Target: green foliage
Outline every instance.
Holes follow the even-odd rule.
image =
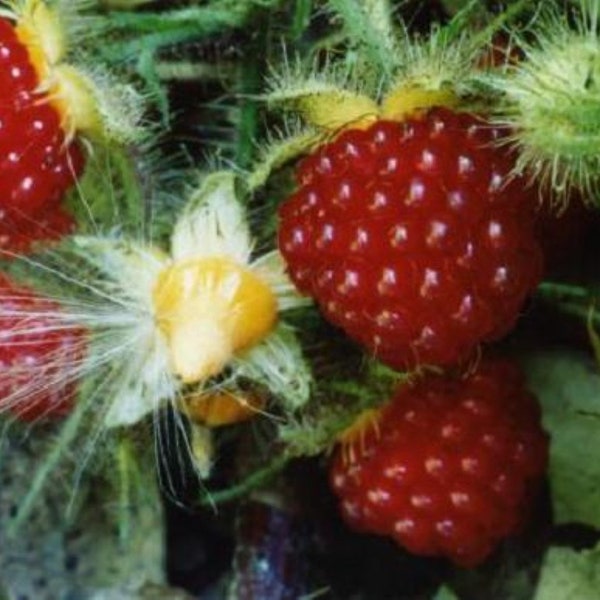
[[[66,201],[82,235],[101,234],[108,245],[121,236],[166,248],[192,173],[223,170],[242,182],[258,250],[275,247],[276,208],[291,186],[288,167],[330,134],[300,125],[299,120],[266,112],[269,102],[302,111],[308,97],[318,96],[332,104],[359,101],[360,106],[376,106],[392,86],[427,81],[458,90],[467,106],[490,106],[499,121],[514,127],[514,140],[522,153],[519,166],[537,181],[545,179],[554,193],[563,194],[573,186],[581,186],[592,201],[600,186],[600,53],[597,3],[587,0],[572,2],[576,16],[572,23],[564,17],[563,3],[551,1],[522,34],[515,22],[523,14],[534,14],[539,4],[530,0],[507,1],[495,15],[477,0],[444,0],[447,23],[430,23],[416,34],[402,2],[388,0],[221,0],[162,2],[148,0],[106,0],[85,4],[80,47],[71,52],[80,60],[93,60],[143,89],[138,102],[151,105],[145,116],[152,132],[127,144],[94,144],[89,151],[86,173]],[[410,375],[394,372],[363,356],[336,331],[325,327],[315,307],[302,307],[290,317],[294,330],[282,326],[271,345],[248,352],[255,362],[237,367],[236,376],[253,382],[270,397],[269,414],[257,418],[265,443],[250,445],[252,469],[230,474],[219,490],[208,489],[199,502],[206,507],[236,500],[270,484],[295,458],[327,453],[338,437],[364,409],[380,407]],[[98,455],[98,466],[89,467],[107,489],[101,500],[112,499],[105,523],[85,522],[90,532],[117,531],[119,552],[113,542],[98,545],[97,559],[108,564],[118,555],[124,569],[136,570],[142,547],[158,573],[161,558],[158,538],[142,539],[157,522],[158,495],[150,465],[151,429],[100,431],[95,407],[86,402],[113,372],[96,369],[80,392],[83,400],[40,454],[9,528],[19,532],[35,516],[48,486],[80,447]],[[592,360],[576,353],[534,353],[522,357],[532,388],[543,402],[545,426],[552,437],[549,477],[556,523],[580,523],[600,529],[600,392],[600,375]],[[86,286],[94,286],[103,267],[86,259],[85,250],[72,241],[7,266],[11,274],[53,297],[85,298]],[[546,554],[535,600],[598,600],[600,584],[600,548],[580,552],[552,547]],[[590,287],[546,281],[539,289],[539,298],[588,325],[592,346],[600,356],[600,314],[590,310],[598,296]],[[485,577],[502,600],[530,598],[537,555],[524,566],[504,556],[495,572],[481,571],[472,578],[475,589]],[[501,65],[482,76],[475,66],[492,36],[507,26],[525,55],[519,65]],[[457,594],[443,585],[431,600],[456,600]],[[240,424],[222,437],[243,438],[251,428]],[[106,271],[115,271],[105,251],[95,250]],[[264,75],[271,74],[270,93]],[[109,298],[113,289],[100,290]],[[91,447],[102,436],[103,445]]]
[[[329,0],[329,4],[333,11],[341,16],[350,43],[356,46],[364,62],[360,67],[376,71],[384,78],[392,76],[396,57],[396,39],[390,3],[386,0]]]
[[[161,112],[163,123],[168,124],[171,119],[169,100],[167,91],[162,82],[159,68],[161,51],[168,50],[207,39],[214,35],[244,27],[259,11],[277,7],[281,0],[214,0],[201,6],[185,6],[168,10],[136,12],[132,11],[111,11],[99,21],[96,29],[112,40],[112,44],[106,44],[100,52],[103,60],[116,65],[128,65],[144,82],[148,93],[153,96]],[[242,78],[251,76],[252,68],[247,66],[241,73]],[[249,53],[249,60],[256,62],[256,53]]]
[[[60,433],[55,443],[48,449],[34,473],[26,494],[21,500],[14,516],[8,524],[7,533],[8,538],[16,536],[23,525],[30,517],[32,512],[43,493],[44,489],[50,478],[55,472],[62,461],[67,450],[75,440],[79,432],[83,417],[89,406],[82,402],[76,408],[69,417],[64,427],[61,428]]]
[[[383,405],[389,400],[391,395],[396,388],[409,380],[410,375],[393,371],[376,362],[372,362],[355,374],[332,373],[327,379],[321,379],[311,402],[300,416],[290,418],[279,426],[279,437],[286,446],[287,452],[294,456],[312,456],[331,448],[340,434],[354,423],[356,418],[365,410]]]
[[[459,600],[455,593],[451,589],[444,585],[442,585],[431,599],[432,600]]]
[[[544,424],[551,437],[549,473],[556,523],[568,523],[577,522],[600,528],[600,462],[593,457],[600,456],[600,376],[593,362],[580,355],[565,353],[548,353],[525,356],[524,361],[530,385],[542,402]]]
[[[597,600],[599,596],[600,584],[600,546],[593,549],[578,552],[568,548],[552,547],[547,551],[534,600]]]
[[[133,59],[142,51],[154,52],[162,48],[192,40],[196,40],[237,27],[242,27],[254,14],[257,9],[274,8],[281,0],[213,0],[202,6],[190,6],[155,12],[127,12],[115,11],[108,14],[102,24],[105,29],[112,32],[118,40],[106,50],[106,57],[113,61]]]
[[[128,149],[115,145],[95,145],[86,165],[85,175],[70,193],[67,201],[70,211],[75,215],[79,230],[86,233],[96,233],[103,230],[107,231],[116,227],[125,229],[140,228],[147,219],[149,199],[145,198],[141,183],[141,178],[134,157],[134,149]]]

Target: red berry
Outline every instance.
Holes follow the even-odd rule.
[[[279,244],[291,277],[300,290],[316,299],[325,317],[392,367],[404,368],[423,363],[446,365],[467,357],[479,343],[498,339],[513,327],[524,301],[540,279],[541,252],[533,231],[537,192],[526,187],[521,179],[508,177],[515,161],[512,154],[495,143],[501,132],[475,116],[438,108],[403,122],[379,121],[366,130],[348,130],[304,160],[297,170],[299,189],[280,208]]]
[[[0,88],[3,94],[0,109],[0,209],[4,215],[17,219],[36,219],[46,212],[50,206],[56,206],[83,170],[85,159],[78,142],[67,140],[61,123],[62,117],[45,92],[41,91],[41,82],[31,58],[28,46],[19,39],[11,22],[0,18]],[[30,238],[36,233],[42,234],[42,229],[29,231]],[[18,244],[10,250],[22,249],[22,244]]]
[[[14,286],[4,276],[0,276],[0,368],[2,375],[0,382],[0,411],[8,410],[22,420],[30,421],[43,417],[59,417],[69,413],[75,393],[75,382],[72,377],[72,366],[82,361],[84,342],[84,331],[69,325],[60,318],[60,307],[57,303],[37,295],[27,289]]]
[[[391,536],[401,545],[416,554],[447,557],[457,564],[468,567],[477,565],[489,555],[501,539],[518,532],[528,514],[537,486],[546,468],[548,439],[540,424],[540,412],[536,399],[525,389],[523,377],[515,366],[506,362],[483,362],[476,373],[463,379],[446,376],[432,376],[400,389],[380,412],[376,425],[365,431],[360,443],[355,443],[350,454],[342,444],[336,450],[330,472],[332,487],[341,500],[341,512],[346,522],[357,530]]]
[[[37,242],[46,242],[57,241],[73,232],[75,225],[73,217],[59,206],[53,204],[34,218],[0,212],[0,253],[6,252],[8,257],[14,254],[29,254]]]

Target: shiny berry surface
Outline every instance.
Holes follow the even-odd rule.
[[[529,512],[538,484],[546,469],[548,446],[547,436],[541,428],[539,407],[535,398],[526,390],[519,370],[507,361],[484,362],[474,374],[464,379],[436,376],[431,376],[414,385],[402,388],[382,410],[376,425],[365,429],[360,443],[356,440],[351,451],[340,446],[334,455],[330,473],[331,486],[339,498],[342,515],[347,523],[356,530],[390,536],[410,552],[420,555],[446,557],[461,566],[472,567],[485,560],[501,540],[519,531]]]
[[[83,359],[84,331],[70,326],[60,320],[60,306],[51,300],[39,296],[28,290],[11,284],[5,276],[0,276],[0,368],[2,375],[0,382],[0,412],[9,411],[21,420],[32,421],[39,418],[64,416],[71,410],[75,391],[75,382],[72,378],[72,366]]]
[[[541,252],[534,233],[534,215],[538,196],[518,178],[508,178],[515,158],[495,142],[501,133],[474,115],[439,108],[404,122],[378,121],[367,130],[348,130],[304,160],[297,169],[298,190],[280,207],[279,247],[287,263],[289,274],[300,291],[315,298],[325,317],[388,364],[399,369],[425,363],[447,365],[467,357],[479,343],[498,339],[512,328],[526,299],[541,276]]]
[[[13,25],[5,19],[0,19],[0,87],[2,94],[0,105],[0,210],[2,214],[15,219],[27,219],[46,218],[50,208],[57,210],[65,194],[83,170],[85,161],[83,153],[77,141],[67,141],[61,122],[61,116],[42,89],[35,69],[30,60],[28,49],[17,37]],[[31,229],[28,235],[39,234],[43,237],[43,227],[35,231]],[[22,244],[18,245],[10,250],[20,249]]]

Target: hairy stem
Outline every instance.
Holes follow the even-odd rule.
[[[260,487],[269,481],[283,470],[293,457],[283,454],[272,461],[267,466],[262,469],[255,471],[239,483],[223,490],[215,491],[208,491],[205,497],[201,499],[200,506],[216,506],[223,503],[232,501],[247,495],[252,491]]]
[[[12,520],[8,522],[7,533],[8,538],[14,537],[18,533],[19,529],[30,516],[37,502],[48,479],[57,467],[65,453],[77,435],[85,412],[89,405],[84,402],[79,402],[60,431],[60,435],[40,466],[34,474],[29,490],[21,502],[18,511]]]
[[[587,324],[588,328],[591,328],[600,326],[600,314],[593,309],[598,300],[592,292],[584,287],[561,282],[551,282],[547,281],[541,283],[538,288],[537,293],[538,297],[551,304],[558,310],[564,314],[579,318]]]
[[[568,299],[571,300],[577,300],[590,301],[592,296],[588,289],[584,287],[562,282],[543,281],[538,287],[537,293],[541,297],[547,300],[559,302],[559,301]]]
[[[395,36],[391,16],[391,9],[387,0],[329,0],[329,4],[334,11],[341,16],[352,41],[362,44],[370,63],[387,76],[391,76],[393,71],[395,51]]]
[[[511,4],[502,12],[495,17],[483,28],[476,35],[473,40],[475,44],[484,43],[493,36],[493,34],[500,30],[508,23],[517,17],[525,10],[528,8],[534,7],[538,4],[531,1],[533,0],[517,0]]]

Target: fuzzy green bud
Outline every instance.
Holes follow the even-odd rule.
[[[553,14],[542,19],[533,43],[520,40],[518,44],[526,57],[500,74],[492,74],[489,80],[496,89],[504,94],[501,120],[514,130],[514,138],[521,152],[517,169],[529,171],[533,178],[549,186],[557,199],[564,199],[573,187],[581,189],[591,203],[600,186],[600,41],[596,11],[582,1],[582,10],[575,28],[570,27],[565,19]]]

